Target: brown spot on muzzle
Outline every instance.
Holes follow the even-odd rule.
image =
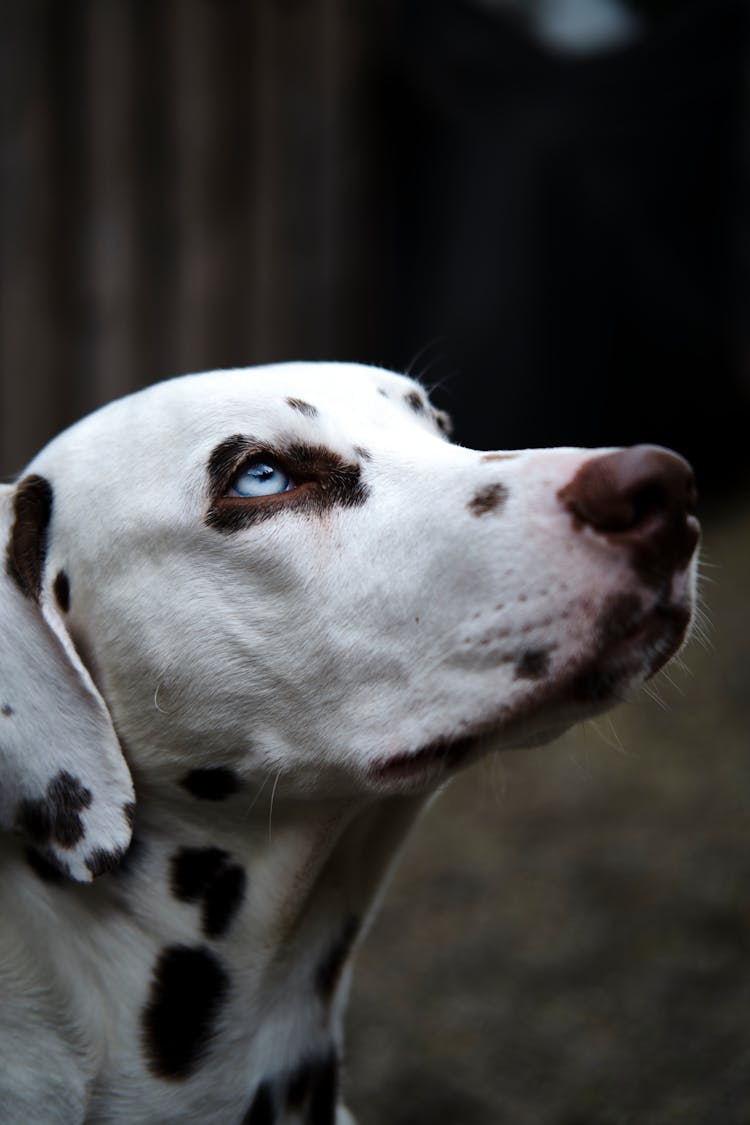
[[[468,504],[469,511],[474,515],[479,517],[501,509],[505,504],[509,495],[507,485],[497,482],[480,488]]]

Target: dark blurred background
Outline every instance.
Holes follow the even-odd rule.
[[[748,504],[750,365],[750,106],[748,5],[738,0],[0,0],[0,160],[0,473],[13,474],[62,426],[113,397],[175,373],[285,359],[356,359],[420,375],[454,417],[458,441],[481,447],[654,441],[675,446],[694,460],[705,499],[708,615],[714,620],[714,647],[687,650],[694,679],[661,685],[662,705],[643,699],[595,732],[471,771],[436,805],[412,845],[361,960],[351,1015],[348,1090],[362,1122],[548,1125],[747,1125],[750,1119],[750,860],[747,856],[750,648]]]

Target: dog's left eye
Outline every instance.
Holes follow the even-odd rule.
[[[228,495],[252,498],[278,494],[293,489],[295,485],[289,476],[279,467],[264,461],[258,460],[245,465],[233,478],[228,489]]]

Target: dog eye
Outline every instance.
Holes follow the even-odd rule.
[[[258,460],[245,465],[233,478],[228,489],[228,495],[251,498],[278,494],[293,489],[295,485],[289,476],[277,466]]]

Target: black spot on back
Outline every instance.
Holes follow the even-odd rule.
[[[276,1119],[276,1115],[274,1106],[272,1084],[268,1081],[264,1081],[258,1088],[250,1106],[242,1121],[241,1125],[273,1125]]]
[[[12,716],[15,713],[13,708],[10,704],[4,703],[0,708],[0,713],[2,716],[7,718]]]
[[[14,498],[14,521],[8,544],[6,556],[6,571],[25,595],[39,601],[47,544],[47,533],[52,511],[53,493],[50,483],[42,476],[30,475],[18,483]]]
[[[287,398],[287,404],[305,416],[310,418],[318,416],[318,409],[314,406],[306,401],[295,398]]]
[[[58,605],[62,612],[68,612],[70,608],[70,586],[68,577],[65,571],[61,569],[58,573],[54,581],[53,588],[53,592]]]
[[[246,880],[244,868],[232,862],[230,854],[218,848],[182,848],[171,859],[172,890],[175,896],[184,902],[202,902],[202,927],[205,935],[213,938],[221,936],[225,933],[244,899]]]
[[[235,772],[228,767],[197,768],[191,771],[181,779],[180,784],[196,798],[208,800],[222,800],[237,792],[240,787],[240,782]]]
[[[36,844],[45,845],[53,841],[65,848],[72,848],[85,834],[80,812],[91,804],[91,793],[82,783],[67,771],[60,771],[48,784],[44,798],[38,800],[26,799],[19,804],[16,815],[16,823]]]
[[[498,482],[486,486],[478,490],[468,505],[470,512],[476,516],[483,516],[491,512],[496,511],[503,507],[508,497],[508,488],[503,484]]]
[[[519,679],[540,679],[548,673],[550,662],[550,654],[548,649],[536,648],[531,648],[524,651],[517,660],[515,666],[515,677]]]
[[[166,947],[159,956],[154,971],[149,1001],[142,1015],[143,1047],[150,1070],[159,1077],[169,1079],[185,1079],[194,1071],[208,1049],[214,1032],[216,1019],[228,991],[229,977],[216,957],[207,948],[178,946]]]
[[[359,920],[355,915],[351,915],[346,918],[338,935],[325,957],[319,965],[316,974],[316,987],[322,998],[326,1000],[330,999],[337,984],[359,929]]]

